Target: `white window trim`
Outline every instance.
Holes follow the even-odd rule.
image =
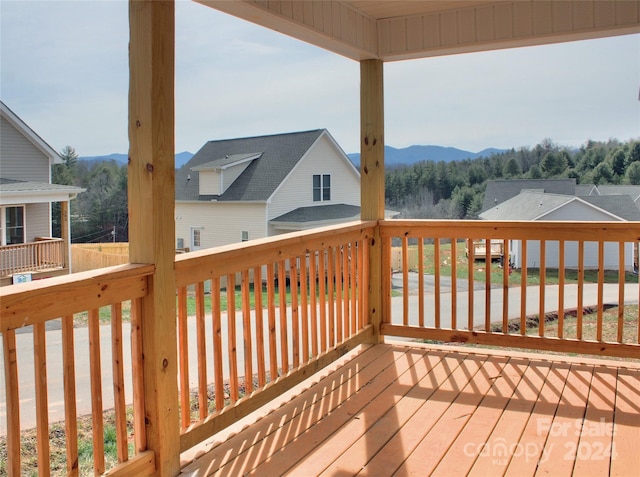
[[[331,184],[332,180],[331,177],[331,173],[322,173],[318,174],[313,174],[312,179],[312,202],[331,202],[331,191],[332,187]],[[314,195],[315,190],[315,186],[313,183],[313,179],[316,175],[320,177],[320,196],[319,200],[315,200]],[[328,175],[329,181],[329,187],[328,185],[329,193],[329,199],[324,199],[324,177]]]

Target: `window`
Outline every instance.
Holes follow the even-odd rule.
[[[4,211],[4,219],[3,223],[5,232],[4,239],[4,245],[18,244],[25,243],[24,218],[24,206],[18,206],[16,207],[6,207]]]
[[[313,201],[328,201],[331,199],[330,184],[330,175],[328,174],[321,175],[313,175]]]
[[[249,232],[247,231],[242,231],[241,234],[241,241],[244,242],[248,241],[249,239]]]
[[[202,227],[192,227],[191,230],[191,249],[194,250],[201,248],[201,235]]]

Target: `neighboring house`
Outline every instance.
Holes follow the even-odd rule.
[[[69,201],[85,189],[51,183],[51,169],[53,164],[62,163],[62,158],[12,111],[0,100],[0,284],[5,285],[17,281],[70,273]],[[51,207],[52,202],[62,202],[62,210],[67,213],[62,222],[67,224],[61,238],[52,238]]]
[[[360,173],[326,129],[207,142],[176,174],[176,248],[195,250],[277,235],[282,233],[357,220],[360,216]]]
[[[554,194],[537,191],[524,190],[517,195],[481,213],[480,218],[486,220],[567,221],[640,221],[640,212],[629,195],[589,196],[577,196]],[[615,270],[619,268],[619,247],[617,241],[604,245],[604,268]],[[540,245],[538,241],[527,241],[527,267],[540,268]],[[546,267],[557,268],[559,259],[559,243],[555,241],[546,241]],[[577,246],[576,242],[565,242],[565,268],[577,268],[579,263]],[[626,243],[624,247],[624,256],[625,269],[632,270],[637,267],[637,243]],[[598,251],[595,243],[585,243],[584,268],[598,268]],[[515,240],[510,242],[510,258],[514,268],[522,268],[521,257],[522,244]]]
[[[519,179],[515,180],[487,180],[482,211],[486,211],[498,205],[503,202],[516,196],[523,191],[533,191],[574,196],[576,195],[576,183],[575,179]]]

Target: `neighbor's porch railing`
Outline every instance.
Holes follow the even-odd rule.
[[[629,263],[626,243],[636,242],[640,235],[637,223],[531,223],[432,221],[354,222],[345,226],[298,233],[180,255],[175,258],[177,314],[177,376],[180,416],[175,438],[182,453],[276,397],[361,342],[376,340],[368,317],[369,281],[370,246],[378,232],[383,242],[383,321],[379,330],[383,335],[629,357],[639,357],[638,316],[616,318],[616,338],[603,339],[605,292],[614,287],[617,302],[638,301],[638,283],[621,272],[613,284],[605,283],[604,265],[609,263],[611,249],[620,251],[617,261],[621,269]],[[141,475],[155,471],[154,453],[146,448],[144,419],[162,419],[143,406],[142,326],[140,302],[149,295],[154,269],[148,265],[127,265],[0,289],[2,341],[6,398],[9,475],[20,475],[20,408],[26,381],[34,384],[38,435],[38,470],[45,476],[49,467],[49,411],[56,382],[63,390],[68,472],[77,475],[78,444],[76,422],[78,405],[75,375],[78,367],[88,365],[91,386],[94,472],[105,472],[103,440],[103,405],[112,393],[119,463],[108,472]],[[451,260],[466,239],[502,240],[506,251],[522,240],[519,252],[523,265],[535,249],[544,265],[554,253],[561,271],[575,256],[578,264],[577,283],[569,283],[560,272],[557,284],[547,284],[548,266],[540,266],[538,285],[526,286],[534,271],[524,265],[520,281],[514,284],[507,265],[496,283],[480,260],[469,277],[448,281],[476,262],[472,251],[467,263]],[[577,323],[575,331],[562,327],[552,336],[542,320],[537,321],[533,335],[526,329],[531,306],[536,314],[575,308]],[[593,288],[597,316],[594,339],[587,336],[582,304],[589,300],[585,293]],[[46,324],[61,316],[61,356],[52,356]],[[594,284],[585,283],[585,250],[596,249],[597,278]],[[402,267],[392,276],[391,263],[393,245],[400,248]],[[88,328],[73,328],[73,314],[84,311],[88,316]],[[110,330],[111,351],[99,348],[100,334]],[[56,379],[46,365],[62,360],[64,369]],[[22,354],[31,353],[34,374],[29,374]],[[417,270],[409,271],[408,256],[417,253]],[[32,329],[31,335],[17,337],[16,331],[25,326]],[[110,371],[113,393],[101,385]],[[121,318],[124,309],[130,309],[130,328]],[[87,332],[86,349],[75,345]],[[110,325],[99,327],[101,311]],[[569,291],[575,291],[575,303],[569,303]],[[628,323],[637,327],[632,335],[625,327]],[[475,293],[464,292],[464,284]],[[131,412],[124,403],[133,403]],[[558,313],[560,323],[566,313]]]
[[[385,311],[380,332],[387,336],[601,355],[640,358],[640,307],[633,317],[625,316],[624,303],[638,304],[640,292],[634,254],[640,237],[640,223],[598,222],[394,221],[380,222],[383,244],[384,290],[392,290],[392,283],[401,289],[402,299],[392,298],[391,293],[384,293]],[[518,254],[519,269],[514,272],[510,265],[513,256],[504,256],[502,269],[491,268],[492,252],[485,246],[485,256],[474,256],[474,247],[469,247],[465,257],[465,244],[484,239],[488,243],[502,242],[502,249]],[[621,304],[614,323],[604,323],[605,304]],[[391,264],[394,253],[401,256],[400,273],[392,274]],[[585,310],[595,310],[595,321],[587,323]],[[553,332],[545,326],[550,319],[554,321]],[[607,337],[602,331],[606,327],[615,331]],[[584,275],[589,272],[594,277],[590,284]],[[408,270],[411,256],[415,265],[413,271]],[[568,326],[566,320],[575,315],[575,322]],[[569,272],[576,276],[569,281]],[[515,283],[512,274],[520,279]]]
[[[64,260],[65,256],[64,251],[64,240],[59,238],[43,238],[29,243],[0,246],[0,277],[4,277],[20,273],[36,272],[49,269],[64,268],[65,265]]]

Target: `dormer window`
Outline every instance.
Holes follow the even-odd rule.
[[[324,174],[322,175],[318,174],[313,176],[313,201],[327,201],[331,200],[330,179],[330,174]]]

